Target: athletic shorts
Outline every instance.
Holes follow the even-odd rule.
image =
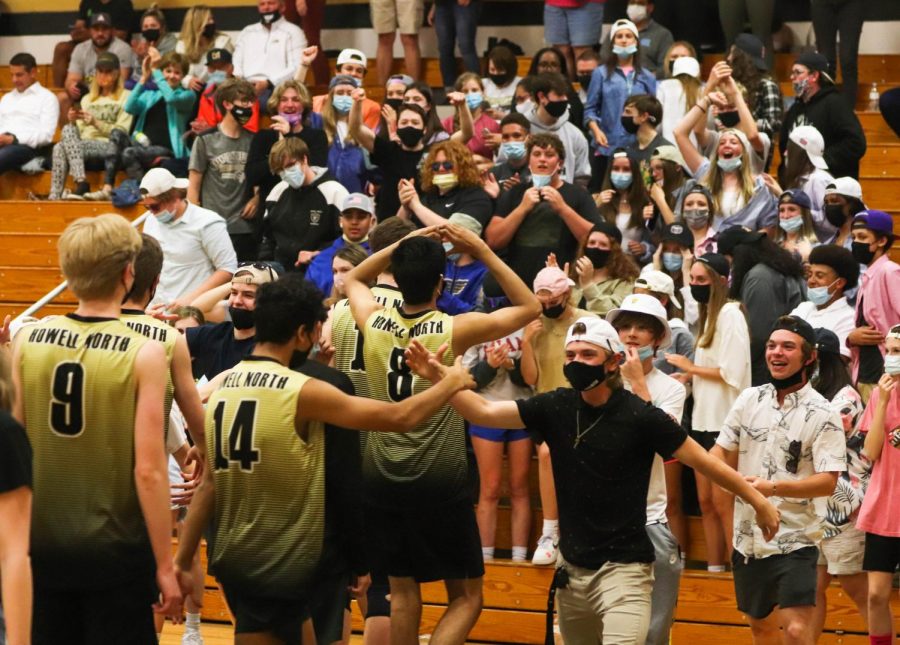
[[[309,616],[309,605],[307,599],[288,599],[267,597],[245,593],[238,585],[225,585],[220,583],[228,605],[235,619],[235,633],[271,633],[288,645],[302,645],[302,625]]]
[[[121,585],[100,589],[59,590],[45,587],[37,576],[34,581],[33,629],[33,645],[58,645],[67,643],[149,645],[158,645],[151,606],[158,599],[158,591],[153,574]]]
[[[544,8],[544,17],[545,41],[551,45],[569,45],[577,47],[585,47],[592,46],[599,42],[603,25],[604,7],[603,2],[586,2],[582,7],[572,8],[566,8],[558,7],[545,3]]]
[[[454,579],[470,579],[484,576],[484,568],[480,538],[471,501],[465,499],[456,503],[440,506],[423,506],[404,511],[367,506],[365,511],[373,573],[396,577],[412,577],[418,582]]]
[[[753,618],[762,619],[768,617],[777,606],[783,608],[815,605],[817,578],[816,566],[818,559],[818,549],[814,547],[805,547],[787,554],[778,554],[759,559],[746,557],[735,549],[732,557],[733,577],[738,609]]]
[[[397,29],[402,34],[418,34],[423,24],[424,8],[424,0],[370,0],[370,15],[374,30],[378,34],[394,33]]]
[[[818,562],[819,566],[827,566],[827,573],[831,575],[854,575],[862,572],[865,549],[865,533],[852,525],[836,536],[824,539],[820,544],[820,550]]]
[[[866,532],[865,537],[865,552],[863,564],[863,570],[868,571],[894,573],[900,565],[900,537],[888,537]]]
[[[309,614],[312,619],[317,643],[329,644],[343,640],[344,612],[350,609],[350,596],[349,587],[353,579],[349,572],[344,573],[320,579],[316,582],[315,591],[309,602]]]
[[[720,433],[717,431],[708,432],[704,431],[691,430],[688,435],[704,448],[707,452],[710,451],[715,444]]]
[[[490,428],[473,424],[469,424],[469,433],[471,436],[490,441],[502,443],[508,442],[512,442],[530,438],[530,434],[527,430],[521,429],[502,429]]]

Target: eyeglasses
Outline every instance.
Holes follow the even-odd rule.
[[[561,65],[557,62],[547,61],[540,61],[537,66],[540,69],[561,69]]]
[[[445,161],[441,162],[435,162],[431,164],[431,168],[433,172],[437,172],[441,170],[452,170],[454,166],[452,161]]]
[[[798,465],[802,447],[801,441],[797,440],[790,441],[788,448],[788,453],[790,457],[786,462],[785,467],[786,471],[792,474],[796,474],[798,470]]]

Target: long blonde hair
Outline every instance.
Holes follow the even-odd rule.
[[[685,111],[689,111],[697,102],[700,97],[702,89],[701,81],[690,74],[683,73],[674,77],[681,85],[684,93]]]
[[[337,85],[328,90],[328,93],[322,105],[322,113],[323,129],[325,131],[329,147],[332,144],[337,132],[338,115],[332,104],[332,99]],[[351,144],[358,145],[358,143],[352,135],[348,127],[348,132],[343,141],[344,144]]]
[[[708,303],[699,303],[699,332],[696,344],[697,348],[710,348],[713,342],[717,331],[717,321],[722,308],[728,303],[728,287],[721,275],[712,268],[709,264],[701,263],[710,279],[710,298]]]
[[[118,101],[124,88],[124,80],[119,67],[115,70],[117,75],[115,87],[111,90],[111,97],[117,101]],[[100,95],[100,89],[96,75],[91,79],[88,97],[89,102],[93,102],[97,100]]]
[[[206,43],[204,37],[202,33],[211,16],[211,8],[204,4],[198,4],[190,7],[185,14],[179,38],[184,44],[184,52],[191,63],[198,63],[214,42],[218,32]]]
[[[749,203],[755,191],[755,184],[751,169],[750,154],[750,147],[745,135],[734,129],[725,129],[720,134],[720,142],[722,136],[729,135],[737,136],[742,145],[741,162],[741,167],[738,174],[741,192],[745,204]],[[713,197],[712,211],[718,213],[722,212],[721,198],[723,189],[723,179],[724,173],[718,168],[718,143],[710,159],[710,165],[707,174],[700,182],[710,190]]]

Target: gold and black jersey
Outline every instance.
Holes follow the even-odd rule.
[[[239,363],[210,397],[206,412],[207,454],[215,485],[214,537],[211,541],[210,570],[226,585],[235,585],[249,593],[278,598],[302,598],[309,594],[311,580],[322,551],[325,508],[325,444],[323,423],[309,423],[303,429],[304,439],[297,430],[296,417],[299,393],[310,378],[269,359],[250,356]]]
[[[35,574],[43,585],[73,588],[109,585],[152,570],[153,559],[135,485],[134,427],[136,400],[135,362],[139,349],[149,341],[117,319],[80,317],[71,315],[50,318],[24,330],[18,369],[21,377],[26,430],[34,452],[34,487],[31,553]]]
[[[419,503],[439,504],[459,501],[466,496],[466,457],[464,420],[449,405],[445,406],[409,433],[369,433],[363,451],[363,474],[367,503],[388,508],[406,508]],[[453,317],[435,310],[405,315],[401,309],[385,309],[373,313],[366,322],[364,351],[369,397],[388,402],[399,402],[430,387],[431,383],[415,376],[405,362],[403,353],[413,339],[417,340],[434,353],[444,342],[450,346],[443,359],[450,366],[455,358],[452,353]]]
[[[129,310],[123,310],[121,320],[134,331],[152,340],[160,342],[165,350],[167,364],[169,368],[165,392],[164,409],[165,436],[168,436],[169,419],[174,395],[174,386],[172,378],[172,364],[178,332],[175,328],[158,319],[143,313]]]

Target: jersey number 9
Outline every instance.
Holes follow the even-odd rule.
[[[57,434],[69,437],[76,437],[82,433],[84,424],[84,368],[81,363],[73,362],[62,362],[57,365],[53,374],[49,424],[52,430]]]

